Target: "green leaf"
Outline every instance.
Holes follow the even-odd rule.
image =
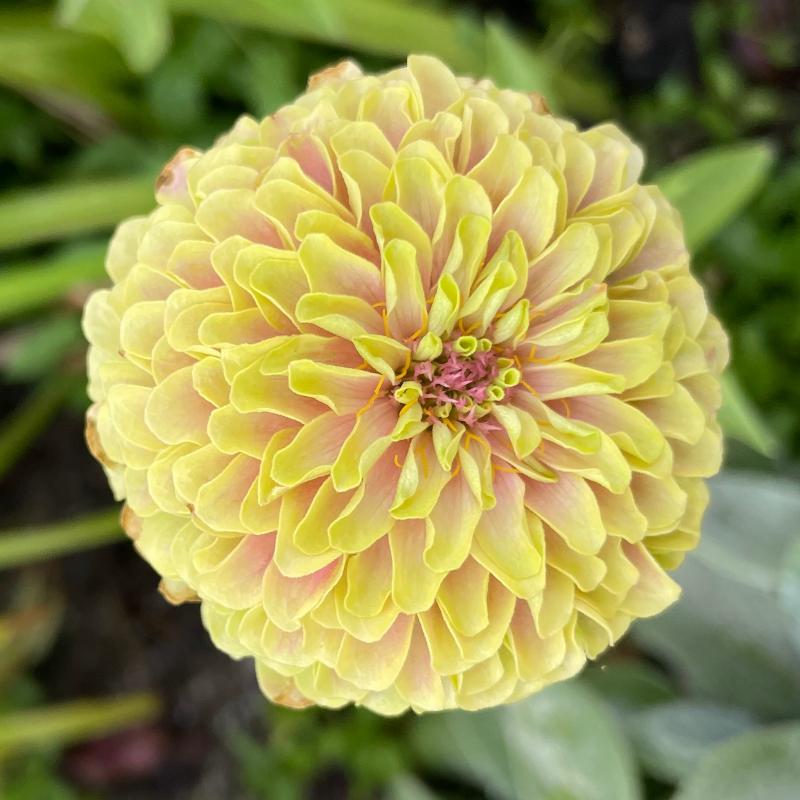
[[[4,321],[14,316],[40,308],[62,297],[72,289],[84,287],[101,281],[104,276],[104,260],[106,245],[97,243],[90,243],[74,247],[46,259],[19,262],[0,269],[0,321]]]
[[[115,178],[77,181],[13,191],[0,196],[0,249],[18,247],[74,235],[109,229],[127,217],[147,212],[155,206],[152,176],[126,176]]]
[[[680,676],[691,693],[723,704],[738,705],[764,717],[781,718],[800,712],[800,674],[797,669],[797,655],[788,635],[790,620],[777,598],[784,555],[789,544],[796,540],[800,515],[800,487],[793,481],[753,472],[727,472],[711,481],[711,506],[705,517],[700,547],[688,556],[674,577],[683,588],[682,600],[657,618],[636,623],[633,635],[643,648],[667,662]]]
[[[120,541],[125,538],[120,526],[120,509],[115,507],[62,522],[0,533],[0,570],[50,559],[91,548]]]
[[[76,0],[61,0],[57,9],[58,18],[62,25],[84,32],[96,34],[105,38],[117,47],[132,70],[139,73],[146,73],[154,67],[168,50],[171,40],[171,23],[164,0]]]
[[[500,86],[526,92],[535,91],[543,95],[549,106],[555,110],[554,104],[556,97],[552,84],[554,66],[549,59],[521,41],[499,19],[486,22],[486,72]]]
[[[712,238],[747,205],[765,183],[774,160],[774,153],[767,144],[756,142],[746,142],[712,148],[690,156],[660,173],[654,181],[682,214],[687,244],[692,251],[697,251]]]
[[[171,11],[183,14],[191,14],[267,30],[295,38],[328,43],[344,49],[400,58],[411,52],[424,52],[439,56],[457,70],[482,71],[484,46],[481,29],[469,16],[420,4],[385,0],[269,0],[239,0],[227,3],[216,0],[166,0]]]
[[[0,421],[0,477],[5,475],[44,429],[59,409],[66,401],[78,382],[77,376],[56,373],[42,381],[25,401]]]
[[[610,710],[585,686],[572,682],[550,687],[527,700],[508,706],[477,713],[453,712],[421,720],[416,730],[418,749],[433,767],[445,768],[483,784],[490,796],[510,800],[633,800],[640,797],[637,775],[629,748]]]
[[[742,735],[715,748],[704,758],[694,773],[689,776],[674,800],[796,800],[800,786],[800,724],[793,723],[758,730]]]
[[[590,685],[606,702],[611,704],[617,711],[627,712],[675,699],[675,692],[663,672],[644,662],[611,658],[608,663],[600,665],[591,665],[581,674],[581,681]]]
[[[779,441],[741,386],[735,374],[729,370],[721,378],[723,402],[718,418],[725,434],[742,442],[768,458],[774,458],[778,455],[780,447]]]
[[[21,752],[67,745],[97,737],[118,730],[151,721],[159,715],[160,705],[156,697],[150,694],[137,694],[118,698],[102,700],[80,700],[38,709],[0,714],[0,758]]]
[[[111,123],[108,116],[124,121],[141,118],[141,114],[134,101],[121,88],[128,73],[122,60],[112,47],[97,37],[53,27],[50,13],[15,9],[0,10],[0,84],[20,92],[53,114],[66,120],[70,125],[95,136],[107,133]]]
[[[790,544],[784,557],[779,576],[778,595],[779,603],[784,612],[787,625],[787,631],[795,647],[797,654],[800,655],[800,539]]]
[[[402,774],[394,778],[387,787],[386,796],[389,800],[436,800],[437,796],[433,793],[418,779],[414,775]]]
[[[3,354],[0,368],[6,381],[13,382],[29,382],[38,380],[50,373],[55,372],[64,359],[83,345],[83,338],[78,314],[55,313],[26,327],[15,329],[10,340],[5,343],[8,355]]]
[[[625,719],[625,729],[641,763],[649,774],[658,779],[670,783],[676,783],[691,771],[709,750],[718,743],[743,733],[755,725],[753,718],[745,711],[741,709],[687,700],[679,700],[647,707],[632,714]]]

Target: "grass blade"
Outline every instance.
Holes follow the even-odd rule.
[[[73,375],[57,374],[42,382],[25,402],[5,418],[0,425],[0,479],[8,472],[36,438],[44,429],[58,410],[83,379]]]
[[[74,287],[101,281],[104,277],[104,261],[106,244],[91,243],[74,248],[50,258],[16,263],[0,270],[0,323],[16,315],[40,308],[58,299]]]
[[[0,534],[0,570],[58,557],[75,552],[119,541],[125,538],[120,525],[120,511],[117,506],[74,519],[49,525],[25,528]]]
[[[160,703],[153,694],[140,693],[113,699],[75,701],[32,710],[0,714],[0,757],[28,750],[68,745],[98,737],[114,731],[155,720],[160,711]]]
[[[128,216],[144,213],[155,205],[152,176],[136,176],[77,181],[60,185],[52,185],[8,193],[0,197],[0,249],[22,246],[110,228]]]

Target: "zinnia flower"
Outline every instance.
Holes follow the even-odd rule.
[[[124,507],[123,522],[137,548],[162,577],[162,592],[174,602],[196,599],[215,645],[236,658],[253,657],[264,694],[290,706],[360,704],[381,713],[481,707],[514,700],[573,674],[617,640],[635,618],[657,614],[680,592],[668,573],[697,542],[707,495],[703,479],[720,468],[719,374],[727,359],[726,339],[692,274],[678,216],[656,187],[639,185],[643,154],[619,129],[607,123],[584,131],[550,114],[541,98],[454,76],[433,57],[412,56],[404,68],[371,77],[347,61],[312,78],[305,95],[260,122],[245,116],[207,152],[182,148],[158,178],[156,211],[120,225],[106,261],[114,288],[95,292],[86,306],[91,400],[87,438]]]

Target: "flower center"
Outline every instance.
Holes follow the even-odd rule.
[[[512,359],[497,352],[489,339],[466,335],[442,344],[428,357],[424,346],[417,347],[407,378],[394,392],[395,399],[404,404],[418,402],[426,413],[439,419],[459,421],[469,426],[490,412],[492,404],[503,399],[509,389],[519,383],[521,376]]]

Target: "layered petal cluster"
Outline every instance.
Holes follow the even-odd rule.
[[[707,496],[703,479],[720,468],[719,375],[727,359],[727,342],[691,273],[679,217],[655,187],[639,185],[642,152],[612,124],[584,130],[551,115],[540,98],[457,77],[432,57],[411,57],[404,68],[369,77],[348,61],[311,78],[307,93],[261,122],[245,116],[206,153],[183,148],[158,179],[156,211],[121,224],[107,254],[113,289],[94,292],[85,309],[90,381],[89,443],[124,506],[124,526],[174,602],[199,599],[204,622],[217,646],[236,658],[253,657],[264,693],[290,706],[361,704],[381,713],[481,707],[511,701],[573,674],[617,640],[635,618],[656,614],[674,601],[680,591],[668,574],[696,543]]]

